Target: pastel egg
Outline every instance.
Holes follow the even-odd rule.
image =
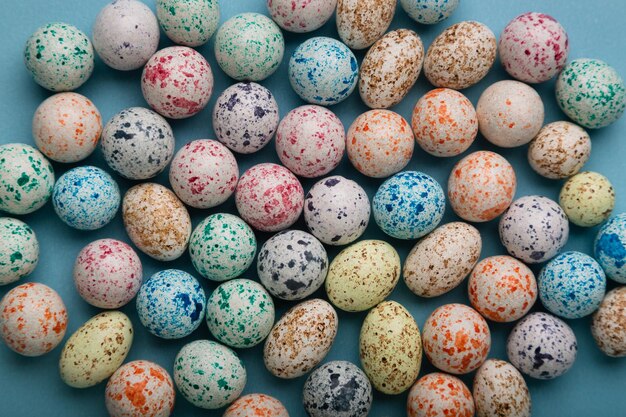
[[[337,313],[329,303],[320,299],[312,299],[296,305],[286,312],[274,326],[264,345],[263,358],[267,370],[275,376],[285,379],[292,379],[304,375],[320,363],[327,354],[331,347],[337,333],[338,323]]]
[[[34,231],[25,223],[17,219],[6,217],[0,217],[0,286],[12,283],[31,274],[38,264],[39,258],[39,245],[37,237]]]
[[[607,277],[621,284],[626,284],[626,213],[622,213],[612,218],[602,226],[596,237],[594,245],[594,256],[605,272]]]
[[[436,180],[426,174],[416,171],[405,171],[395,175],[384,182],[377,191],[372,202],[374,218],[377,224],[386,234],[399,239],[415,239],[426,235],[436,228],[443,216],[445,209],[445,195],[442,188]]]
[[[353,49],[363,49],[369,47],[385,33],[391,22],[394,16],[397,2],[393,0],[337,0],[336,21],[339,36],[346,45]]]
[[[468,221],[475,222],[484,222],[492,220],[502,214],[511,204],[516,191],[517,181],[513,168],[505,158],[493,152],[487,151],[477,151],[467,156],[457,163],[453,168],[448,181],[448,197],[451,207],[458,216]]]
[[[236,159],[229,149],[216,140],[201,139],[189,142],[177,152],[172,161],[169,173],[169,179],[173,190],[183,202],[195,208],[205,209],[217,206],[225,202],[234,192],[239,176],[239,170]]]
[[[569,221],[576,225],[583,227],[590,227],[595,226],[603,222],[609,218],[615,205],[615,190],[607,177],[595,172],[585,171],[577,174],[570,178],[563,186],[559,195],[559,203],[568,217]]]
[[[323,26],[334,15],[337,0],[267,0],[267,6],[269,13],[274,21],[283,29],[290,32],[301,33],[311,32]]]
[[[299,300],[305,298],[313,293],[323,285],[328,269],[328,257],[324,246],[313,236],[308,233],[297,230],[288,230],[276,234],[266,241],[260,249],[257,264],[257,270],[260,281],[271,294],[278,298],[286,300]]]
[[[157,16],[161,27],[168,38],[177,44],[193,47],[195,47],[205,44],[211,37],[218,27],[220,16],[219,0],[157,0],[156,6]]]
[[[473,395],[475,403],[477,417],[486,417],[498,415],[521,417],[531,417],[531,397],[526,383],[520,372],[512,365],[506,361],[495,359],[488,359],[479,369],[475,376],[473,386]]]
[[[127,244],[121,241],[113,239],[100,239],[86,245],[79,253],[74,263],[73,276],[75,286],[80,296],[88,303],[99,308],[114,309],[124,306],[134,298],[142,284],[143,272],[141,261],[135,251]]]
[[[621,286],[608,292],[593,317],[591,327],[591,331],[595,341],[600,350],[607,355],[613,357],[622,357],[626,356],[626,317],[624,314],[626,307],[626,287]]]
[[[429,25],[438,23],[450,17],[451,14],[455,11],[459,4],[459,0],[400,0],[400,4],[404,10],[412,19],[421,24],[427,24]]]
[[[453,376],[442,373],[436,372],[425,375],[416,382],[411,389],[407,401],[407,417],[445,417],[452,414],[458,417],[470,417],[474,416],[475,407],[471,392],[461,380]]]
[[[222,417],[252,417],[256,416],[275,417],[289,417],[287,410],[281,402],[277,399],[268,395],[262,394],[248,394],[239,398],[228,407]]]
[[[25,356],[39,356],[51,351],[61,342],[65,335],[68,321],[67,310],[61,298],[56,291],[43,284],[37,283],[26,283],[9,290],[0,301],[0,335],[5,344],[14,351]]]

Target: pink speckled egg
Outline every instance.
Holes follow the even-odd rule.
[[[249,394],[239,398],[228,407],[222,417],[253,417],[257,416],[268,417],[289,417],[289,414],[283,404],[277,399],[268,395],[262,394]]]
[[[352,124],[347,132],[346,146],[348,157],[356,169],[366,176],[377,178],[385,178],[400,171],[406,167],[412,156],[414,148],[414,139],[412,130],[406,120],[397,113],[389,110],[371,110],[360,115]]]
[[[473,417],[475,409],[472,394],[466,385],[459,379],[453,376],[443,373],[435,372],[424,376],[417,381],[410,390],[407,402],[407,417]]]
[[[239,176],[239,171],[236,159],[230,150],[223,144],[215,140],[199,139],[188,143],[175,154],[170,167],[169,178],[173,190],[183,202],[195,208],[204,209],[214,207],[226,201],[234,193]]]
[[[39,283],[27,283],[18,286],[9,291],[0,302],[0,335],[8,347],[20,354],[26,356],[40,356],[54,349],[62,340],[65,334],[68,320],[66,308],[58,293],[49,287]]]
[[[332,111],[320,106],[306,105],[294,109],[283,118],[278,127],[275,140],[277,153],[282,163],[294,173],[307,178],[313,178],[327,174],[338,166],[343,156],[345,149],[345,134],[343,125],[338,117]]]
[[[146,64],[142,73],[141,84],[143,95],[148,104],[157,112],[166,117],[174,119],[181,119],[193,116],[202,110],[208,104],[214,85],[214,80],[210,65],[200,53],[189,47],[175,46],[157,51]]]
[[[314,31],[324,25],[332,16],[335,11],[337,0],[267,0],[267,5],[269,13],[274,22],[286,31],[298,33],[305,33]]]
[[[535,12],[528,12],[518,16],[509,22],[501,34],[498,48],[500,59],[506,71],[513,77],[521,81],[529,83],[539,83],[549,80],[559,72],[565,64],[569,50],[567,34],[559,22],[549,15]]]
[[[261,231],[273,232],[285,229],[292,225],[296,222],[302,211],[304,203],[304,191],[298,179],[285,167],[271,163],[263,163],[251,167],[242,175],[235,191],[235,200],[237,209],[241,217],[253,227]]]
[[[425,354],[434,366],[446,372],[454,374],[466,374],[478,368],[485,361],[491,346],[491,337],[488,325],[484,318],[476,311],[470,307],[460,304],[446,304],[433,311],[426,321],[422,335]]]
[[[477,151],[465,157],[454,166],[448,181],[448,199],[455,213],[460,217],[468,221],[477,222],[489,221],[501,215],[510,205],[515,194],[517,182],[513,168],[505,158],[493,152],[485,151]]]
[[[90,243],[79,252],[74,265],[73,276],[75,285],[79,294],[86,302],[99,308],[114,309],[122,307],[132,300],[140,288],[142,281],[142,264],[136,252],[126,243],[113,239],[102,239]]]

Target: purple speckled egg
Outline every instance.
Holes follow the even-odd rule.
[[[301,33],[311,32],[323,26],[332,16],[335,11],[337,0],[267,0],[267,5],[269,13],[272,19],[283,29],[290,32]]]

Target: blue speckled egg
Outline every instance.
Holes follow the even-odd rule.
[[[459,0],[400,0],[400,3],[405,12],[413,19],[417,22],[423,24],[436,24],[448,18],[455,11],[459,4]]]
[[[626,213],[622,213],[608,220],[599,231],[594,244],[594,256],[605,272],[607,277],[622,284],[626,284]]]
[[[538,280],[539,296],[546,309],[559,316],[570,319],[574,319],[584,317],[594,312],[599,306],[604,296],[606,287],[606,280],[605,273],[595,259],[581,252],[572,251],[562,253],[547,263],[541,271]]]
[[[60,177],[54,186],[52,196],[53,207],[58,216],[69,226],[81,230],[93,230],[101,228],[110,222],[115,217],[120,204],[121,198],[118,185],[108,173],[99,168],[91,166],[84,166],[71,169]]]
[[[197,280],[191,275],[183,271],[174,269],[169,269],[155,273],[141,286],[136,300],[137,312],[140,320],[150,333],[165,339],[175,339],[185,337],[194,331],[202,322],[205,316],[206,298],[204,291]]]
[[[442,188],[438,182],[428,175],[418,171],[406,171],[397,174],[387,180],[380,186],[373,199],[373,212],[375,221],[384,232],[393,237],[400,239],[414,239],[424,236],[436,228],[443,216],[445,208],[445,196]]]
[[[322,105],[333,105],[345,100],[355,89],[358,79],[358,64],[356,58],[350,49],[338,40],[326,37],[316,37],[307,40],[294,51],[289,63],[289,80],[295,92],[304,100],[310,103]]]
[[[343,361],[331,361],[319,367],[308,376],[303,388],[303,402],[306,411],[310,417],[364,417],[368,415],[372,404],[372,389],[371,384],[364,372],[351,362]]]

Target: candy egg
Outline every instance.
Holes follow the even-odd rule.
[[[608,292],[604,298],[597,311],[593,316],[591,327],[591,331],[596,343],[601,351],[607,355],[613,357],[622,357],[626,356],[626,317],[623,312],[626,311],[626,287],[618,287]]]
[[[626,213],[622,213],[612,218],[602,226],[596,237],[594,245],[594,256],[603,269],[608,278],[622,284],[626,284]]]
[[[459,4],[459,0],[400,0],[400,3],[405,12],[414,20],[421,24],[436,24],[450,17],[451,14],[455,11]]]
[[[169,39],[178,44],[192,47],[196,47],[205,44],[217,29],[220,17],[219,0],[157,0],[156,5],[157,16],[161,27]]]
[[[613,186],[607,178],[599,173],[587,171],[579,173],[569,179],[563,186],[559,195],[559,203],[566,214],[570,222],[582,227],[591,227],[600,224],[609,218],[615,205],[615,192]]]
[[[222,417],[252,417],[256,416],[273,417],[289,417],[289,414],[283,404],[276,398],[263,394],[248,394],[239,398],[228,407]]]
[[[331,18],[335,11],[337,0],[267,0],[267,6],[269,13],[274,21],[284,30],[297,33],[302,33],[311,32],[321,27]]]
[[[336,23],[339,36],[344,43],[353,49],[363,49],[369,47],[385,33],[391,22],[394,16],[397,0],[337,0]]]
[[[508,362],[496,359],[488,359],[479,369],[474,377],[473,392],[477,417],[487,417],[501,415],[515,417],[531,417],[531,397],[526,383],[520,372]]]
[[[0,286],[12,283],[31,274],[37,265],[39,260],[39,244],[35,232],[25,223],[17,219],[6,217],[0,217]]]
[[[459,379],[453,376],[442,373],[436,372],[425,375],[416,382],[411,389],[407,401],[407,413],[408,417],[445,417],[451,415],[458,417],[473,417],[475,408],[472,394],[465,384]]]
[[[0,335],[5,344],[14,351],[25,356],[40,356],[53,350],[64,338],[68,321],[66,308],[58,293],[46,285],[38,283],[27,283],[18,286],[7,292],[0,301]]]

